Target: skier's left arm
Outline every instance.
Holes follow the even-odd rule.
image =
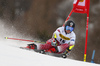
[[[69,44],[69,48],[68,46],[67,51],[71,51],[74,47],[75,45],[76,35],[74,33],[71,37]]]

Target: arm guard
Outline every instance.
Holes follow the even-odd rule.
[[[73,49],[74,45],[69,46],[66,50],[67,52],[67,53]]]
[[[69,50],[72,50],[74,46],[74,45],[70,46],[69,45]]]

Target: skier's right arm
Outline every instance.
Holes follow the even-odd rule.
[[[59,34],[60,30],[60,28],[59,28],[53,33],[51,45],[53,46],[57,46],[58,45],[57,42],[57,35]]]
[[[52,37],[52,40],[51,45],[53,46],[57,46],[58,45],[57,42],[57,38],[56,40],[57,36],[55,32]]]

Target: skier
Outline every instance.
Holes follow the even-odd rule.
[[[76,35],[75,34],[73,31],[75,27],[75,23],[71,20],[68,20],[64,25],[64,26],[58,28],[53,34],[52,38],[45,42],[47,43],[43,44],[36,44],[32,43],[34,44],[29,44],[27,47],[27,48],[32,49],[43,50],[47,50],[48,52],[57,53],[65,53],[66,54],[70,52],[71,51],[75,44]]]

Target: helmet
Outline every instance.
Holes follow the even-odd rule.
[[[74,21],[70,20],[68,20],[65,24],[64,29],[66,30],[70,30],[71,33],[74,29],[75,27],[75,25]]]

